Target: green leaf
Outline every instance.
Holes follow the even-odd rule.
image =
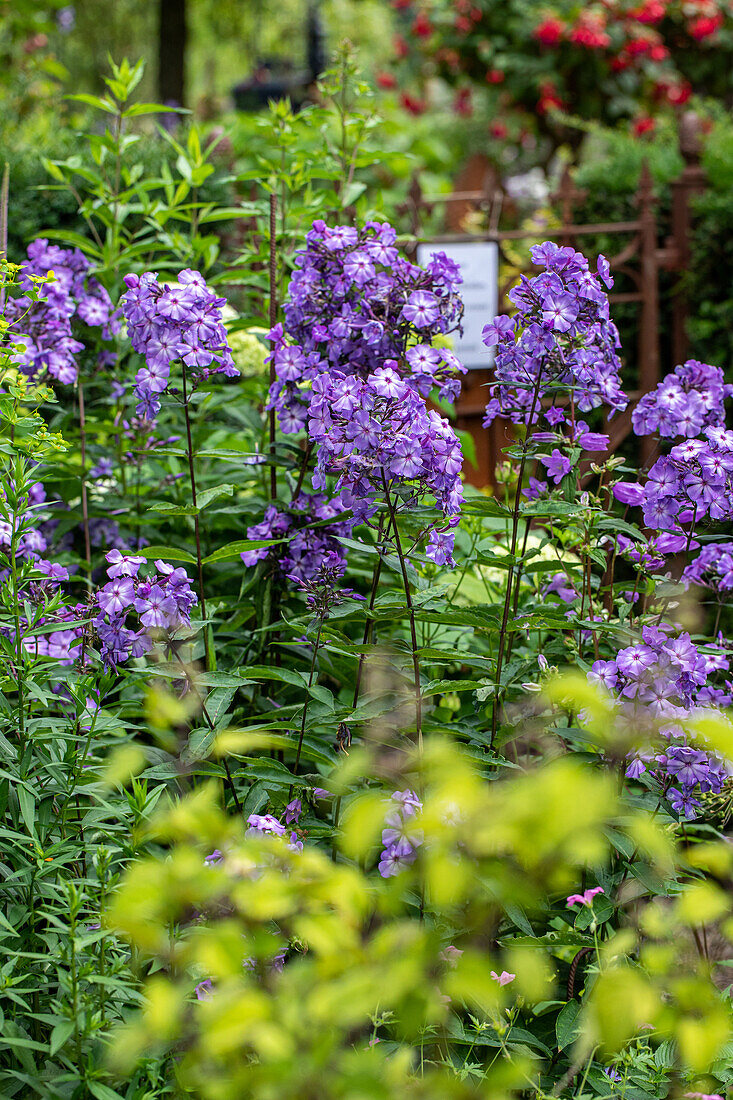
[[[144,557],[148,560],[162,559],[163,560],[180,561],[195,565],[197,560],[192,554],[184,550],[173,547],[161,545],[154,545],[143,548],[136,552],[139,556]]]
[[[573,1042],[579,1033],[578,1020],[582,1005],[576,1000],[571,1000],[564,1005],[556,1020],[556,1034],[558,1050],[563,1050]]]
[[[61,1020],[52,1030],[49,1042],[49,1052],[52,1057],[61,1049],[73,1033],[75,1029],[75,1025],[73,1020]]]
[[[238,540],[227,544],[203,559],[203,564],[236,559],[243,551],[254,550],[269,547],[285,540]]]

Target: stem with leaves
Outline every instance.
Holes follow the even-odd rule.
[[[517,479],[512,519],[512,529],[506,590],[498,648],[494,696],[492,710],[492,724],[490,745],[493,745],[497,728],[499,702],[501,691],[501,680],[509,616],[512,600],[514,569],[514,558],[517,546],[520,516],[523,481],[529,447],[530,432],[538,402],[543,371],[543,367],[541,363],[535,383],[531,407],[526,427]]]
[[[207,670],[211,668],[211,656],[204,588],[199,516],[197,510],[194,516],[194,525],[201,614],[203,621],[205,664]],[[187,443],[187,453],[192,501],[193,506],[197,509],[197,496],[194,463],[187,382],[186,364],[182,362],[182,393],[185,418]]]
[[[389,486],[383,470],[382,477],[385,498],[391,523],[394,543],[400,566],[410,627],[411,646],[414,680],[416,718],[416,735],[419,752],[422,752],[423,741],[422,732],[422,701],[420,672],[415,617],[408,574],[397,521],[394,503],[390,494]]]

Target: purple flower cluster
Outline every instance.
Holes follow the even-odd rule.
[[[733,393],[733,386],[725,384],[723,372],[720,368],[694,360],[688,360],[666,376],[653,392],[643,395],[632,413],[632,424],[636,435],[646,435],[658,432],[661,436],[671,438],[682,436],[690,438],[700,435],[704,428],[722,426],[725,421],[724,400]]]
[[[250,814],[247,820],[248,829],[246,835],[252,837],[257,835],[282,837],[287,833],[289,824],[297,823],[302,812],[302,800],[295,798],[287,806],[285,812],[286,824],[282,823],[278,818],[271,814]],[[304,846],[296,832],[292,830],[287,847],[294,852],[302,851]]]
[[[724,691],[707,683],[712,672],[729,670],[729,662],[723,653],[702,653],[687,634],[672,635],[670,627],[644,626],[642,630],[642,642],[619,650],[614,660],[596,660],[589,675],[590,681],[601,685],[617,697],[619,717],[634,731],[652,722],[665,742],[662,752],[637,753],[627,767],[627,777],[636,778],[648,771],[658,780],[676,811],[694,818],[697,804],[692,797],[695,790],[719,792],[729,775],[729,769],[712,754],[689,747],[681,724],[695,707],[712,706],[728,706],[733,700],[733,682],[726,681]]]
[[[19,281],[22,294],[6,302],[7,319],[10,323],[10,336],[26,349],[17,358],[20,370],[34,380],[52,379],[63,384],[73,384],[79,375],[76,358],[86,346],[72,334],[72,323],[75,319],[92,328],[100,328],[102,339],[110,339],[118,332],[120,326],[107,291],[90,273],[90,263],[78,249],[63,249],[40,237],[28,247],[28,261],[22,265]],[[45,278],[40,287],[41,299],[34,302],[30,295],[36,285],[33,276]],[[117,357],[110,351],[101,352],[101,362],[106,366]]]
[[[320,377],[314,385],[308,429],[311,440],[318,445],[318,458],[313,480],[315,488],[325,488],[327,475],[335,475],[344,505],[351,509],[357,522],[362,522],[375,512],[375,498],[398,491],[408,505],[429,493],[448,521],[448,526],[455,523],[463,498],[460,476],[462,457],[460,442],[448,422],[434,410],[429,410],[420,394],[391,367],[380,367],[365,379],[336,372]],[[426,553],[440,565],[450,560],[453,546],[453,533],[447,529],[432,534]]]
[[[651,529],[671,532],[680,536],[682,542],[674,548],[681,549],[684,544],[684,529],[707,516],[716,522],[730,518],[733,513],[733,433],[721,427],[706,427],[701,439],[688,439],[672,448],[669,455],[660,457],[651,468],[645,484],[618,482],[614,487],[614,497],[626,504],[643,506],[644,524]]]
[[[239,372],[234,364],[221,314],[225,299],[217,297],[198,272],[186,269],[179,273],[177,285],[159,284],[157,273],[127,274],[124,280],[128,289],[121,299],[121,305],[134,349],[145,357],[145,366],[136,374],[137,413],[149,420],[154,419],[160,408],[160,395],[168,390],[171,364],[180,359],[191,370],[193,387],[211,374],[219,371],[229,377],[238,376]]]
[[[461,387],[457,375],[465,369],[448,349],[432,346],[434,340],[459,328],[463,309],[457,289],[462,281],[459,267],[443,253],[434,253],[425,271],[401,257],[395,245],[396,233],[390,225],[371,222],[360,228],[341,226],[330,228],[322,221],[316,221],[307,236],[307,247],[296,256],[296,268],[284,308],[285,326],[277,325],[269,335],[274,344],[272,355],[277,379],[270,392],[271,405],[277,410],[283,432],[296,432],[305,427],[312,395],[318,379],[336,370],[340,376],[368,377],[380,366],[389,366],[425,396],[437,385],[441,396],[454,401]]]
[[[424,840],[424,831],[416,826],[415,816],[422,810],[422,803],[412,790],[396,791],[391,797],[392,806],[385,818],[385,827],[382,833],[382,841],[384,848],[381,854],[378,868],[381,876],[385,878],[397,875],[408,867],[417,858],[417,850]]]
[[[151,648],[151,634],[160,631],[172,631],[183,625],[189,625],[191,610],[198,600],[191,588],[191,581],[183,567],[175,568],[160,560],[155,562],[156,572],[146,577],[139,575],[139,570],[145,563],[145,558],[122,555],[118,549],[106,553],[108,582],[95,594],[96,613],[94,624],[104,663],[113,668],[131,657],[140,657]],[[133,626],[129,625],[133,612],[136,620]]]
[[[587,258],[573,249],[548,242],[531,249],[533,263],[546,270],[532,278],[522,276],[509,295],[517,310],[514,316],[500,315],[483,329],[484,344],[497,347],[494,368],[495,377],[484,423],[488,427],[498,416],[526,425],[534,404],[533,424],[542,414],[552,427],[564,413],[560,405],[572,398],[575,407],[583,412],[604,405],[613,412],[622,411],[628,403],[619,383],[618,331],[609,318],[608,296],[602,285],[613,286],[606,259],[599,255],[596,276],[590,270]]]
[[[710,589],[718,593],[726,592],[733,589],[733,542],[709,543],[702,548],[697,556],[685,569],[682,576],[685,582]]]
[[[350,588],[339,588],[338,584],[345,572],[346,562],[341,555],[333,551],[326,551],[316,572],[309,580],[296,575],[288,575],[304,594],[308,608],[315,614],[325,618],[332,608],[340,604],[346,599],[363,600],[363,596],[357,594]]]
[[[279,570],[298,582],[309,582],[316,576],[326,555],[331,555],[345,565],[346,560],[343,548],[336,537],[350,537],[353,524],[351,518],[344,518],[345,505],[339,495],[329,499],[325,494],[300,491],[293,501],[288,512],[280,511],[273,505],[267,505],[263,521],[247,528],[247,538],[254,540],[268,540],[288,537],[288,541],[282,545],[271,548],[266,547],[243,552],[239,555],[246,566],[251,566],[269,557],[276,563]],[[326,525],[312,526],[330,520]]]

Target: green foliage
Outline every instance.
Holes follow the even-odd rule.
[[[467,488],[453,571],[442,570],[416,550],[433,510],[426,505],[395,515],[388,498],[349,540],[349,585],[365,598],[315,613],[277,569],[277,553],[297,532],[266,540],[246,537],[271,502],[292,516],[312,458],[293,436],[271,438],[264,405],[271,242],[279,302],[310,221],[392,216],[398,202],[382,183],[405,178],[412,142],[386,156],[370,90],[346,48],[321,84],[321,102],[296,115],[285,102],[236,129],[225,158],[189,123],[153,140],[143,130],[161,109],[139,101],[142,67],[116,64],[103,95],[74,101],[95,120],[79,148],[46,158],[56,196],[73,196],[84,223],[55,236],[82,249],[113,296],[129,271],[197,266],[233,296],[225,314],[240,379],[207,378],[187,396],[174,378],[154,428],[137,420],[131,382],[142,362],[119,333],[113,368],[98,361],[105,342],[76,316],[80,378],[75,388],[35,386],[16,370],[21,352],[2,325],[0,415],[0,776],[3,963],[0,967],[0,1093],[63,1100],[145,1100],[183,1094],[214,1100],[391,1097],[654,1098],[725,1088],[732,1081],[730,997],[715,985],[707,932],[730,941],[729,889],[733,866],[723,815],[680,823],[650,781],[624,782],[625,758],[650,731],[619,729],[609,700],[586,680],[588,661],[639,630],[634,601],[618,597],[636,582],[649,622],[665,615],[670,592],[623,568],[608,580],[604,538],[619,530],[643,545],[646,535],[610,510],[608,486],[625,472],[618,456],[593,467],[586,486],[566,478],[563,499],[526,501],[509,462],[496,497]],[[182,564],[198,582],[207,611],[115,669],[101,666],[91,625],[91,598],[113,546],[148,560]],[[420,851],[399,876],[379,875],[380,834],[400,788],[419,793]],[[65,591],[46,584],[22,537],[42,520],[54,542],[54,560],[72,572]],[[725,718],[695,715],[688,737],[733,759],[731,725]],[[81,652],[55,658],[36,641],[68,620],[84,625]],[[247,835],[251,814],[285,815],[295,799],[302,808],[281,839]],[[581,610],[569,618],[544,587],[557,572],[582,593]],[[519,438],[507,457],[537,462],[536,443]],[[675,159],[661,145],[654,172],[668,180]],[[240,554],[267,546],[273,557],[245,569]],[[600,885],[589,904],[568,906],[568,896]],[[630,179],[639,164],[636,148],[618,161]],[[277,198],[274,236],[270,232],[270,195]],[[3,294],[18,292],[9,267]],[[40,480],[47,499],[29,504]]]
[[[390,781],[420,790],[424,807],[416,824],[426,840],[409,875],[385,880],[363,873],[373,862],[386,803],[376,793],[350,797],[335,861],[316,846],[293,852],[284,839],[252,840],[218,810],[216,792],[206,786],[150,823],[154,836],[172,846],[166,862],[144,861],[131,868],[115,898],[108,920],[133,943],[148,971],[145,1009],[115,1037],[112,1062],[124,1071],[152,1049],[171,1054],[179,1086],[201,1097],[406,1096],[550,1096],[553,1082],[582,1078],[591,1095],[604,1095],[602,1061],[625,1065],[633,1077],[650,1058],[645,1075],[666,1091],[675,1075],[705,1071],[730,1042],[730,1011],[709,984],[704,970],[681,977],[686,928],[727,913],[725,894],[716,886],[690,877],[688,854],[642,807],[633,809],[619,800],[613,779],[579,759],[558,760],[498,782],[486,782],[477,766],[451,742],[433,741],[422,756],[410,754]],[[676,899],[675,905],[627,908],[624,885],[638,858]],[[607,892],[575,917],[563,897],[591,869]],[[703,862],[732,864],[725,842],[706,844]],[[569,963],[588,955],[569,991]],[[656,1047],[642,1037],[647,1028],[666,1040]],[[222,851],[218,864],[203,863],[209,848]],[[351,777],[332,774],[334,790]],[[502,970],[512,975],[506,986],[496,980]]]

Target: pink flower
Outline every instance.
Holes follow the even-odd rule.
[[[455,968],[458,960],[462,955],[463,951],[450,944],[444,950],[440,952],[440,958],[448,964],[451,968]]]
[[[604,890],[600,886],[586,890],[583,894],[574,894],[567,897],[567,907],[571,908],[576,904],[591,906],[593,897],[599,894],[603,894]]]
[[[499,974],[491,970],[491,977],[502,987],[509,984],[515,980],[516,975],[503,971]]]

